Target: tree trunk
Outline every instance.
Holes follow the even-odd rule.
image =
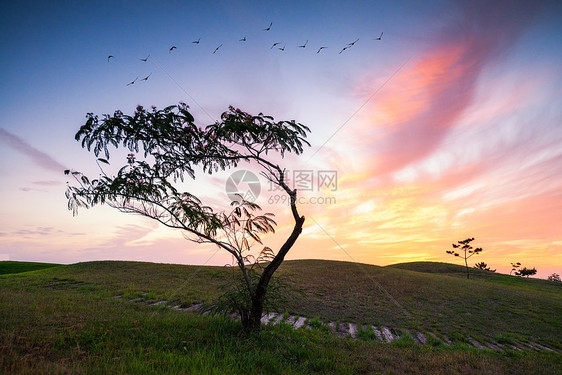
[[[259,331],[261,326],[261,322],[268,284],[276,270],[280,266],[284,259],[284,257],[293,245],[300,234],[301,234],[305,218],[301,216],[295,223],[292,233],[283,245],[278,253],[271,263],[265,268],[256,287],[255,291],[252,298],[252,306],[250,311],[249,311],[247,320],[242,322],[243,328],[247,331]]]
[[[263,310],[265,299],[265,293],[263,296],[254,298],[252,302],[252,308],[250,314],[250,320],[249,325],[252,330],[256,331],[260,330],[261,324],[261,319],[263,314]]]
[[[261,320],[263,313],[263,308],[265,300],[265,295],[261,298],[253,298],[251,310],[239,311],[241,318],[242,325],[244,330],[248,332],[255,331],[259,331],[261,327]]]
[[[469,278],[469,270],[467,261],[466,254],[465,255],[465,262],[467,277],[468,280]]]

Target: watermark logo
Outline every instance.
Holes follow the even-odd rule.
[[[332,192],[337,190],[338,185],[337,182],[337,171],[333,170],[322,170],[318,172],[318,190],[325,188]]]
[[[253,202],[258,198],[261,190],[261,185],[259,179],[253,172],[246,170],[238,170],[230,175],[226,182],[225,190],[229,198],[233,201],[239,201],[242,199],[246,201]]]
[[[295,170],[293,171],[285,171],[284,178],[285,182],[290,188],[305,192],[320,191],[326,191],[335,192],[338,188],[338,184],[337,180],[338,178],[336,170],[321,170],[317,171],[311,170]],[[268,191],[272,192],[283,191],[281,187],[273,182],[269,181]]]
[[[289,171],[285,170],[283,177],[284,181],[290,189],[295,189],[305,196],[299,196],[296,203],[300,205],[309,204],[323,205],[336,204],[336,197],[323,195],[334,192],[338,190],[337,171],[333,170],[297,170]],[[226,183],[226,192],[229,198],[233,201],[240,202],[242,199],[253,203],[257,199],[261,191],[261,185],[257,175],[250,171],[246,170],[238,170],[230,175]],[[290,204],[290,198],[281,186],[270,179],[269,184],[265,189],[270,193],[266,200],[270,204]],[[322,192],[322,195],[310,196],[316,192]]]

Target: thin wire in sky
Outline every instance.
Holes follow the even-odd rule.
[[[398,67],[388,79],[384,82],[368,97],[366,101],[359,106],[342,125],[337,128],[320,147],[316,149],[314,153],[310,156],[307,162],[311,160],[337,133],[349,123],[351,119],[355,117],[375,96],[383,88],[394,78],[407,63],[411,60],[412,56],[411,56]],[[342,250],[381,291],[398,307],[407,315],[411,318],[411,314],[370,274],[346,251],[344,247],[339,244],[336,239],[332,236],[311,216],[311,218],[318,227],[335,243],[338,248]]]
[[[313,158],[327,143],[361,111],[386,84],[391,81],[402,68],[408,63],[411,57],[398,67],[398,69],[369,96],[366,101],[359,106],[340,127],[338,127],[334,133],[310,156],[309,160]],[[411,314],[370,274],[337,242],[335,238],[330,235],[312,216],[311,218],[315,224],[346,254],[377,287],[384,294],[398,307],[403,310],[406,315],[411,316]],[[183,87],[180,83],[176,80],[153,58],[154,62],[160,70],[166,74],[171,81],[195,103],[212,121],[216,120],[192,97]],[[220,249],[217,249],[206,261],[204,264],[193,273],[178,287],[174,291],[168,299],[170,299],[176,295],[195,276],[202,267],[208,264]]]
[[[152,60],[162,72],[164,72],[174,84],[192,100],[214,123],[217,120],[211,116],[205,109],[205,108],[196,101],[194,97],[189,94],[178,81],[173,78],[158,62],[157,60],[153,58]]]
[[[329,234],[312,216],[309,216],[314,222],[336,245],[340,249],[354,262],[357,266],[377,287],[384,294],[399,308],[409,317],[411,318],[411,314],[386,290],[371,274],[346,251],[344,247],[339,244],[336,239]]]
[[[384,82],[368,97],[366,101],[359,106],[356,111],[353,112],[346,121],[333,132],[324,143],[317,148],[309,158],[307,162],[311,160],[335,135],[344,127],[349,123],[351,119],[355,117],[357,113],[361,111],[365,105],[369,103],[377,93],[389,83],[395,76],[410,60],[412,57],[411,55],[404,63],[400,65],[392,75]]]

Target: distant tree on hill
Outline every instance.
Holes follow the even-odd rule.
[[[497,269],[492,270],[485,262],[478,262],[480,263],[476,263],[474,267],[475,268],[486,271],[495,272],[496,270]]]
[[[510,276],[512,273],[516,276],[527,277],[537,274],[537,271],[535,268],[529,269],[525,267],[521,268],[522,264],[519,262],[515,263],[511,263],[512,267],[512,269],[510,272]]]
[[[548,276],[548,278],[546,278],[550,281],[560,282],[562,281],[559,274],[555,273],[551,274],[553,275]]]
[[[464,259],[466,270],[467,279],[469,279],[469,272],[468,259],[474,255],[476,255],[483,251],[482,248],[478,248],[474,249],[470,244],[475,238],[467,238],[467,239],[460,241],[456,244],[452,244],[453,250],[447,250],[446,253],[453,255],[456,257],[460,257]]]
[[[516,276],[527,277],[534,275],[538,272],[537,271],[534,267],[531,269],[529,269],[525,267],[524,267],[515,272],[515,274]]]
[[[260,114],[254,116],[232,107],[222,114],[221,119],[203,129],[195,125],[193,116],[184,102],[160,110],[155,107],[149,110],[139,105],[133,115],[125,115],[120,111],[101,117],[88,113],[86,122],[75,135],[75,139],[98,157],[101,152],[106,156],[96,160],[101,173],[97,179],[91,179],[77,171],[66,170],[65,174],[72,175],[77,183],[76,187],[69,185],[67,189],[68,208],[76,214],[79,207],[91,207],[104,203],[122,212],[141,215],[157,221],[167,227],[182,231],[186,239],[199,243],[210,243],[231,254],[241,273],[239,278],[246,292],[230,295],[240,299],[232,301],[240,316],[245,330],[259,330],[267,292],[274,274],[302,232],[305,217],[300,215],[297,208],[297,190],[289,187],[285,170],[277,162],[288,153],[302,154],[304,145],[309,145],[305,138],[310,130],[305,126],[294,121],[275,121],[272,117]],[[225,212],[203,205],[199,198],[187,191],[178,190],[186,176],[195,179],[195,169],[209,174],[235,167],[241,162],[252,163],[260,168],[263,176],[288,197],[289,208],[294,222],[287,239],[276,252],[266,246],[260,251],[253,250],[254,246],[263,245],[261,235],[274,232],[275,222],[269,213],[258,215],[260,207],[245,195],[231,201],[232,209]],[[117,149],[121,147],[130,151],[124,164],[114,176],[104,170],[109,163],[109,147]]]
[[[521,263],[519,262],[515,263],[511,263],[512,268],[510,272],[510,276],[515,270],[516,274],[517,274],[518,269],[521,267]]]

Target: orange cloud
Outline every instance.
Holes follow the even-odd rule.
[[[431,108],[433,98],[448,87],[449,83],[457,80],[464,74],[467,67],[462,64],[462,60],[466,52],[467,45],[449,45],[433,52],[415,62],[412,67],[406,70],[393,79],[391,87],[375,100],[375,104],[370,109],[368,116],[378,120],[373,126],[393,127],[405,124],[420,117],[426,111]]]

